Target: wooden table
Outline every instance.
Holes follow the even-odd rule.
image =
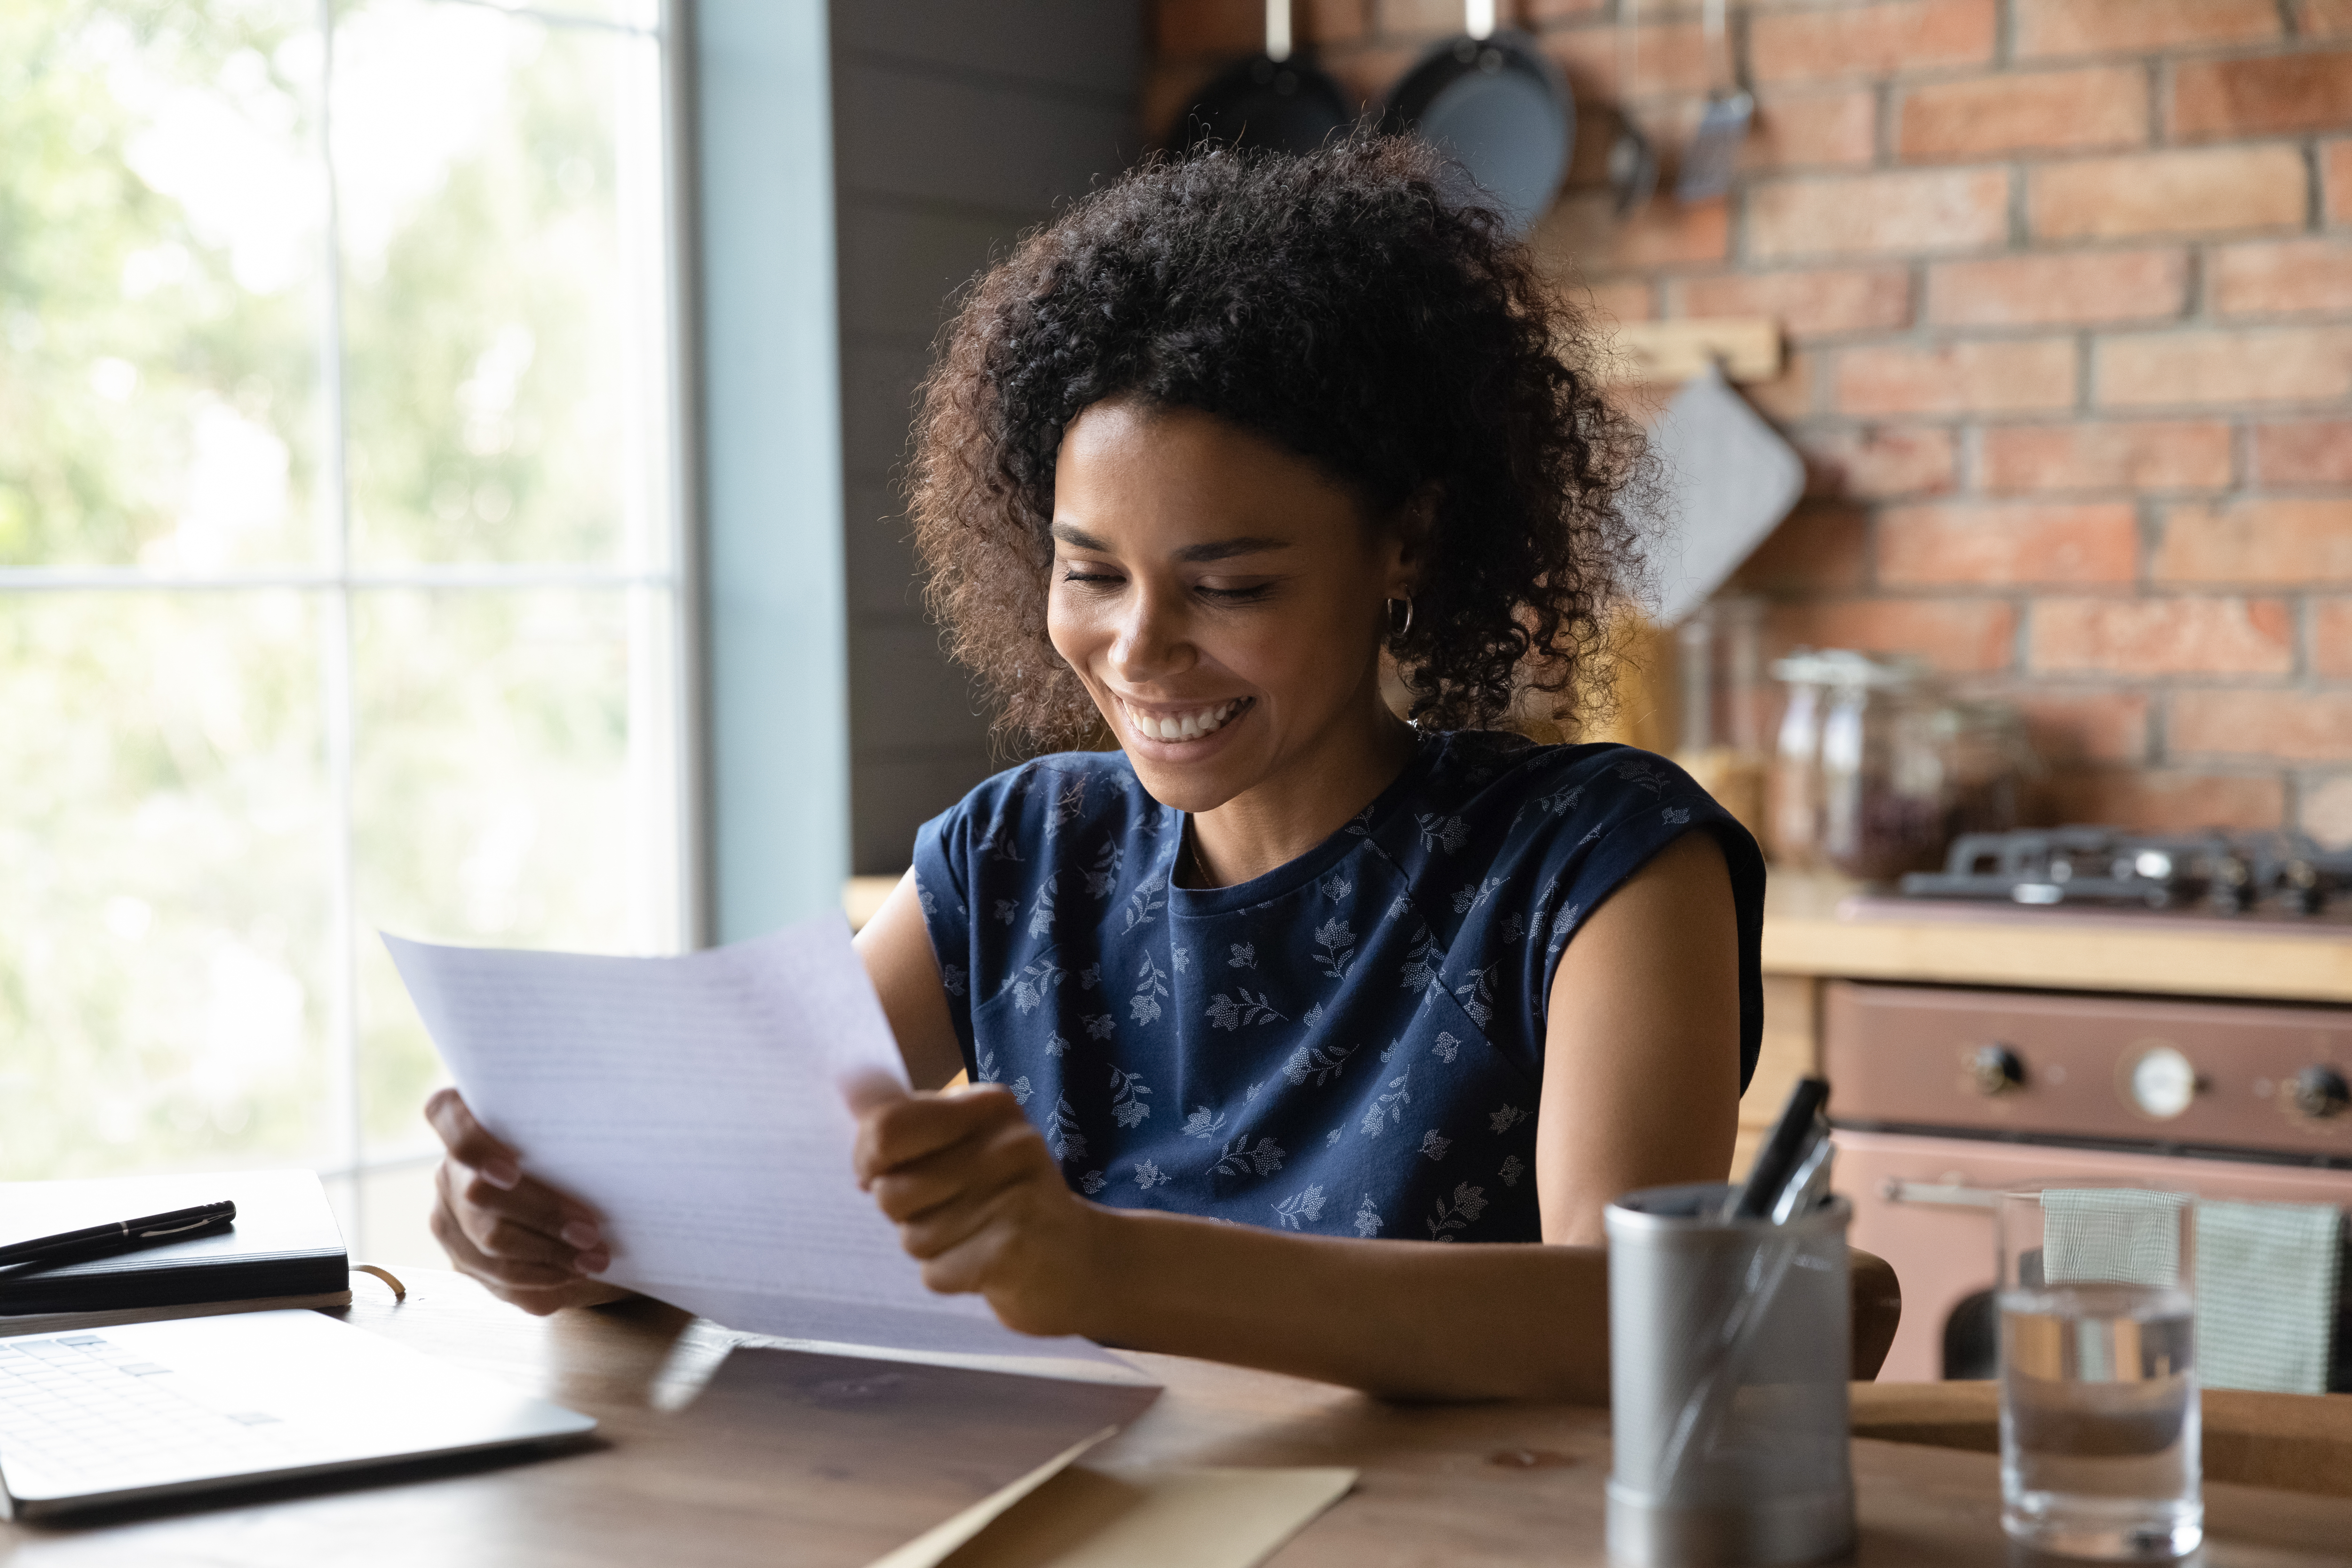
[[[557,1568],[602,1563],[856,1563],[867,1547],[829,1513],[833,1498],[865,1484],[853,1455],[827,1485],[782,1488],[759,1458],[776,1419],[740,1402],[727,1421],[694,1423],[691,1398],[736,1341],[653,1302],[539,1321],[500,1305],[455,1274],[415,1270],[405,1304],[377,1292],[348,1310],[352,1321],[599,1416],[603,1441],[572,1452],[496,1467],[446,1461],[341,1488],[289,1488],[222,1504],[65,1527],[0,1526],[0,1562],[11,1568],[401,1565],[404,1568]],[[1274,1558],[1284,1568],[1604,1563],[1602,1486],[1610,1463],[1606,1413],[1549,1405],[1398,1407],[1325,1385],[1168,1357],[1135,1356],[1167,1392],[1089,1462],[1232,1466],[1341,1465],[1361,1468],[1360,1486]],[[1859,1439],[1854,1446],[1862,1539],[1856,1563],[1921,1568],[2008,1562],[1997,1519],[1997,1462],[1987,1455]],[[2217,1484],[2207,1489],[2212,1568],[2292,1568],[2345,1562],[2352,1550],[2352,1500]],[[907,1489],[948,1496],[958,1478],[944,1474],[934,1487]]]

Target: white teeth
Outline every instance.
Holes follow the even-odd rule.
[[[1131,725],[1145,737],[1166,742],[1187,742],[1201,739],[1223,727],[1244,705],[1239,699],[1213,707],[1201,709],[1168,717],[1159,717],[1139,712],[1130,707],[1126,711]]]

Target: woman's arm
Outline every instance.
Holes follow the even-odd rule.
[[[1034,1333],[1076,1332],[1131,1348],[1186,1354],[1323,1379],[1397,1398],[1607,1398],[1607,1306],[1600,1211],[1617,1193],[1661,1182],[1720,1180],[1728,1165],[1738,1092],[1738,942],[1726,861],[1711,837],[1694,833],[1659,855],[1590,915],[1562,958],[1550,992],[1537,1171],[1547,1240],[1583,1245],[1440,1245],[1302,1237],[1181,1216],[1108,1210],[1076,1197],[1011,1096],[992,1088],[914,1098],[877,1083],[863,1097],[856,1165],[936,1290],[983,1292],[1004,1322]]]
[[[909,1081],[919,1089],[938,1089],[962,1069],[961,1048],[950,1016],[939,964],[920,909],[915,872],[908,870],[856,938],[855,943],[898,1043]]]
[[[1602,1209],[1620,1194],[1654,1185],[1724,1180],[1730,1167],[1737,1128],[1740,1058],[1738,933],[1727,862],[1711,833],[1689,832],[1670,845],[1605,900],[1575,934],[1558,963],[1549,997],[1543,1083],[1538,1118],[1536,1171],[1545,1241],[1603,1245]]]

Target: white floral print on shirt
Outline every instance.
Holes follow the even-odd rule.
[[[1313,1184],[1272,1206],[1280,1228],[1295,1230],[1302,1229],[1302,1223],[1313,1223],[1318,1220],[1324,1205],[1324,1188],[1318,1184]]]
[[[1112,1111],[1114,1121],[1121,1128],[1133,1128],[1150,1116],[1152,1108],[1142,1102],[1152,1091],[1140,1077],[1114,1067],[1110,1069],[1113,1092]]]

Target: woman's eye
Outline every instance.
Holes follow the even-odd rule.
[[[1078,566],[1065,567],[1062,580],[1066,583],[1093,584],[1115,584],[1120,580],[1116,574],[1090,573]]]
[[[1204,595],[1227,604],[1245,604],[1264,599],[1271,593],[1272,584],[1263,584],[1247,586],[1228,588],[1202,585],[1198,591]]]

